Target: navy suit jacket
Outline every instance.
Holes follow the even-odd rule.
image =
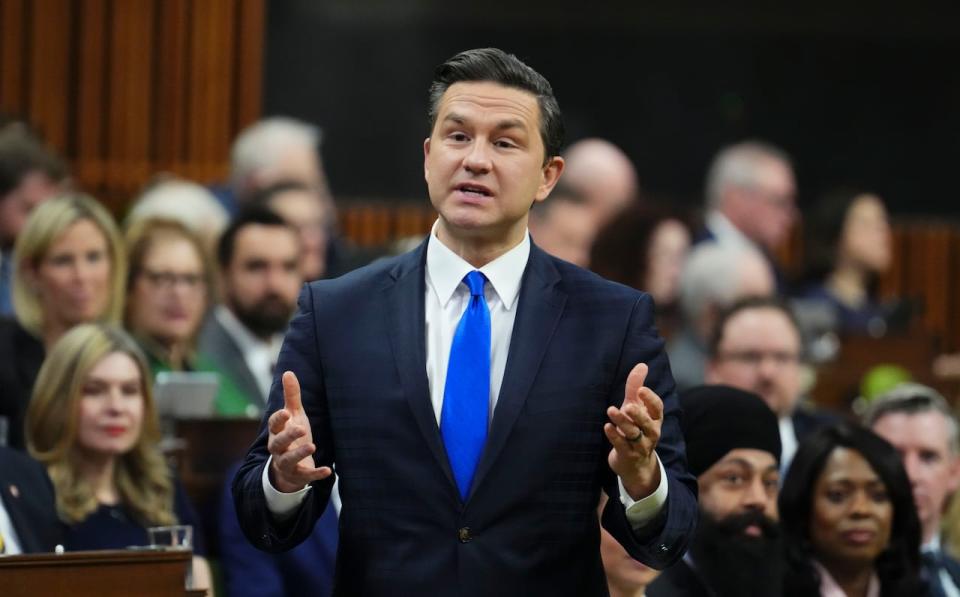
[[[409,254],[375,263],[338,279],[315,282],[305,287],[280,354],[277,371],[294,370],[300,381],[304,407],[312,425],[316,465],[336,465],[342,502],[335,595],[499,595],[607,595],[599,548],[597,508],[601,487],[611,496],[601,522],[634,557],[660,569],[680,558],[697,523],[696,481],[687,471],[676,396],[663,344],[653,328],[653,304],[649,297],[550,256],[533,245],[524,274],[502,387],[470,494],[462,502],[449,465],[430,398],[425,361],[425,243]],[[607,464],[610,447],[603,433],[607,406],[622,404],[626,375],[640,361],[651,367],[646,383],[664,400],[665,413],[658,453],[668,473],[669,499],[659,516],[635,533],[619,499],[616,477]],[[261,484],[268,434],[265,425],[233,482],[234,499],[243,533],[258,547],[272,552],[288,549],[304,540],[325,508],[333,480],[317,481],[295,516],[281,525],[268,513]],[[284,405],[279,375],[273,385],[266,415]]]
[[[220,566],[224,579],[225,593],[231,597],[285,597],[291,595],[308,595],[312,597],[329,597],[332,593],[338,537],[338,517],[332,502],[328,506],[305,541],[288,552],[280,554],[265,553],[253,547],[242,534],[232,502],[232,493],[228,486],[223,488],[222,502],[218,514],[218,529],[220,540]],[[228,474],[231,478],[238,469],[239,465],[231,468]]]
[[[63,543],[61,528],[56,509],[54,489],[45,469],[42,465],[23,453],[4,447],[0,447],[0,497],[16,531],[23,553],[42,552],[52,552],[58,543]]]

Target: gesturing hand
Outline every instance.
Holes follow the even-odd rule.
[[[650,388],[642,387],[649,369],[647,365],[640,363],[633,368],[627,378],[623,405],[619,408],[611,406],[606,411],[611,422],[605,424],[604,431],[613,447],[608,456],[609,466],[621,479],[626,490],[636,501],[653,493],[660,483],[660,471],[655,449],[660,437],[663,414],[663,402]]]
[[[281,492],[290,493],[300,490],[313,481],[322,480],[332,474],[332,468],[325,466],[315,468],[312,456],[316,448],[312,441],[312,434],[309,421],[302,407],[300,387],[296,376],[290,371],[285,371],[282,377],[284,397],[284,407],[271,415],[268,421],[269,436],[267,449],[272,456],[270,477],[274,487]]]

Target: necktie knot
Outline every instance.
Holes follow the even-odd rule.
[[[472,297],[484,297],[484,289],[486,278],[481,272],[474,270],[467,274],[464,279],[465,282],[468,286]]]

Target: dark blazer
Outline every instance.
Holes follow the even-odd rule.
[[[0,417],[6,417],[8,428],[7,445],[20,450],[25,449],[24,428],[24,419],[37,375],[45,357],[45,350],[41,341],[31,334],[14,319],[0,319]]]
[[[231,381],[242,394],[247,397],[250,403],[261,409],[265,404],[265,399],[255,377],[248,367],[243,352],[215,315],[215,311],[211,310],[202,326],[198,339],[198,349],[221,374],[229,376]]]
[[[514,595],[588,596],[608,594],[599,551],[597,508],[601,487],[612,497],[602,514],[603,524],[634,558],[662,569],[683,554],[697,519],[696,481],[687,471],[676,396],[663,344],[653,329],[653,303],[648,296],[551,257],[533,245],[523,277],[514,328],[501,391],[473,485],[465,504],[458,495],[431,403],[425,364],[425,243],[409,254],[376,263],[340,278],[306,285],[281,351],[277,371],[294,370],[300,381],[304,407],[311,422],[318,466],[336,463],[342,501],[335,595],[445,596]],[[607,406],[621,404],[627,375],[638,361],[650,365],[647,384],[664,399],[665,414],[658,453],[668,473],[669,499],[660,515],[635,534],[628,522],[608,460],[610,447],[602,431]],[[262,550],[283,551],[303,541],[326,506],[332,479],[316,482],[293,519],[279,525],[267,510],[261,484],[268,434],[264,425],[235,479],[232,491],[243,533]],[[279,375],[272,388],[267,414],[283,406]]]
[[[0,447],[0,497],[16,531],[23,553],[53,551],[56,545],[62,542],[61,528],[57,513],[53,486],[43,466],[24,454],[15,450]]]
[[[233,504],[232,493],[228,484],[222,493],[218,517],[218,527],[220,551],[220,568],[224,578],[225,593],[231,597],[282,597],[301,594],[313,597],[329,597],[332,593],[338,538],[338,516],[331,500],[312,532],[303,543],[284,553],[272,554],[258,550],[243,536]],[[238,469],[239,465],[230,468],[227,478],[232,478]]]

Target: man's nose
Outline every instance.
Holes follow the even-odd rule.
[[[748,509],[762,511],[766,509],[767,503],[767,492],[762,479],[755,479],[748,484],[742,498],[742,505]]]
[[[909,479],[912,485],[916,485],[917,482],[920,476],[919,460],[916,455],[910,453],[906,453],[903,458],[903,463]]]
[[[474,174],[483,173],[488,172],[492,167],[488,144],[482,139],[476,139],[472,144],[464,160],[464,168]]]

